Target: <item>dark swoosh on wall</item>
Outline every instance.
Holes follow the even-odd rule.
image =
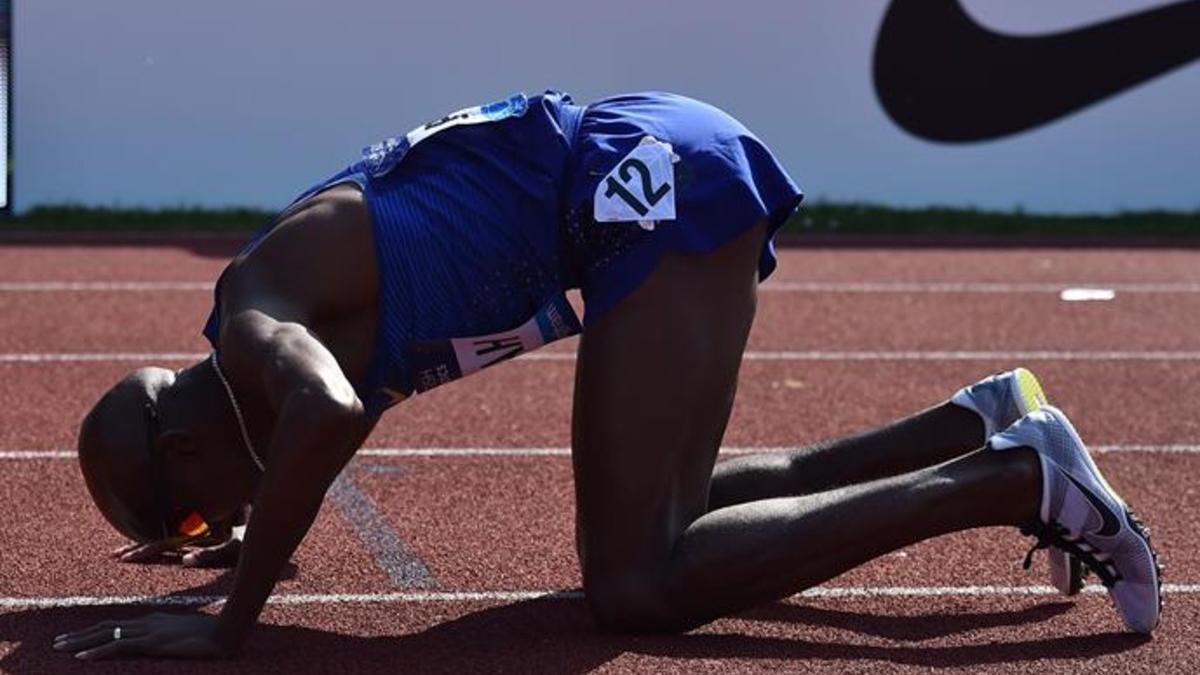
[[[966,142],[988,140],[1031,129],[1060,118],[1200,58],[1200,0],[1187,0],[1067,31],[1031,36],[1007,35],[990,30],[971,19],[958,0],[893,0],[885,15],[876,42],[873,67],[875,90],[884,109],[899,126],[919,137],[940,142]]]

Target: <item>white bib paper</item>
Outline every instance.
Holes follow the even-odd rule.
[[[455,338],[450,340],[463,377],[467,376],[497,362],[512,358],[522,353],[533,351],[546,343],[535,317],[511,331],[465,338]]]
[[[594,194],[593,213],[595,222],[622,222],[637,221],[643,229],[652,230],[658,221],[667,221],[676,219],[674,162],[679,161],[670,144],[659,141],[651,136],[645,136],[640,143],[618,163],[598,185]]]

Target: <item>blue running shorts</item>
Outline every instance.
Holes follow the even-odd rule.
[[[766,218],[771,236],[799,205],[803,195],[766,146],[737,120],[711,105],[671,93],[649,92],[608,98],[586,106],[575,143],[566,230],[571,258],[572,284],[582,289],[586,304],[586,324],[595,321],[645,281],[664,252],[709,253]],[[626,163],[630,154],[649,145],[648,138],[669,146],[671,157],[664,159],[658,176],[649,160]],[[659,220],[641,213],[659,193],[659,205],[674,194],[674,217]],[[760,280],[765,279],[776,266],[773,237],[769,237],[760,259]],[[612,217],[637,217],[639,221],[601,220],[616,210]],[[624,214],[611,206],[631,205]],[[673,186],[667,180],[673,172]]]

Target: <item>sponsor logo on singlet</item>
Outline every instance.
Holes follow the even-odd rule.
[[[451,113],[413,129],[403,136],[392,137],[363,149],[363,163],[367,171],[377,177],[387,174],[401,161],[412,148],[422,141],[438,133],[457,126],[496,122],[513,117],[521,117],[527,112],[529,105],[527,96],[523,93],[518,93],[506,99],[489,104],[462,109]]]

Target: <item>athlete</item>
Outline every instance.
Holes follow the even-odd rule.
[[[78,456],[88,489],[102,514],[116,529],[142,545],[173,548],[220,528],[252,504],[231,594],[218,614],[159,614],[96,626],[55,638],[54,648],[86,658],[138,655],[209,658],[233,656],[248,637],[283,568],[311,526],[327,490],[387,408],[414,395],[571,334],[580,333],[571,439],[577,506],[577,545],[586,599],[600,628],[622,631],[678,631],[824,582],[877,556],[937,535],[979,526],[1020,526],[1054,549],[1053,579],[1066,593],[1078,591],[1080,560],[1102,578],[1128,628],[1147,633],[1159,622],[1159,570],[1144,529],[1101,476],[1065,415],[1045,403],[1036,379],[1026,370],[1009,371],[962,389],[951,400],[875,431],[784,454],[744,457],[714,465],[733,401],[738,371],[756,306],[756,286],[775,266],[772,234],[799,205],[802,194],[764,145],[740,123],[713,106],[667,93],[632,94],[580,106],[561,93],[549,92],[459,111],[366,149],[361,160],[302,194],[233,259],[217,282],[214,308],[204,331],[214,350],[210,357],[178,372],[152,367],[132,372],[102,397],[81,425]],[[581,324],[563,295],[581,287],[586,313]]]

